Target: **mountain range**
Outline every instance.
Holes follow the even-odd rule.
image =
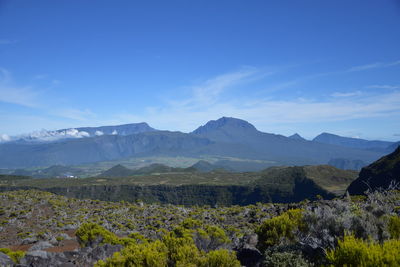
[[[306,140],[298,136],[286,137],[282,135],[260,132],[255,126],[241,119],[223,117],[217,120],[212,120],[190,133],[156,130],[145,123],[128,124],[116,126],[86,127],[53,131],[54,139],[48,138],[41,139],[37,138],[14,139],[0,144],[0,168],[14,168],[47,167],[53,165],[73,165],[138,157],[155,156],[162,156],[173,157],[178,156],[199,158],[212,156],[225,160],[233,158],[251,161],[261,160],[270,162],[270,165],[305,165],[326,164],[333,160],[357,161],[364,166],[384,155],[386,150],[395,149],[395,142],[371,141],[340,137],[323,134],[311,141]]]

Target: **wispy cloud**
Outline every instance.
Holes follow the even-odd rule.
[[[84,110],[72,108],[65,108],[67,109],[62,109],[54,112],[55,115],[65,118],[80,121],[88,121],[96,117],[96,114],[91,111],[92,110],[86,109],[82,109]]]
[[[0,45],[5,45],[17,43],[17,40],[5,39],[0,39]]]
[[[225,74],[209,80],[193,87],[192,95],[185,99],[168,102],[166,106],[160,107],[150,107],[142,114],[124,114],[120,115],[121,120],[146,121],[158,128],[171,130],[171,125],[180,130],[189,131],[209,120],[223,116],[231,116],[245,119],[255,123],[262,128],[268,129],[272,125],[276,125],[300,123],[312,123],[338,121],[344,121],[353,119],[400,115],[400,92],[370,93],[364,95],[361,91],[349,92],[338,92],[333,94],[327,99],[290,98],[288,95],[285,100],[282,96],[278,99],[270,98],[257,98],[228,99],[220,96],[245,79],[250,78],[251,74],[244,75],[236,72],[229,74]]]
[[[367,86],[366,88],[375,89],[389,89],[393,90],[400,89],[400,85],[369,85],[371,86]]]
[[[377,62],[369,64],[357,66],[352,67],[347,70],[347,72],[351,72],[362,71],[373,69],[390,67],[398,65],[400,65],[400,60],[392,62]]]
[[[17,86],[13,84],[12,79],[10,72],[5,69],[0,68],[0,102],[4,102],[14,104],[20,105],[28,107],[39,107],[39,92],[28,86],[22,86],[24,87]]]
[[[359,96],[363,93],[360,91],[357,91],[353,92],[336,92],[330,95],[333,97],[350,97]]]

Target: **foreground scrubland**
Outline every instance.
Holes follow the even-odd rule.
[[[396,191],[377,191],[366,196],[346,197],[329,200],[307,201],[291,204],[263,204],[223,207],[195,206],[187,207],[183,206],[120,202],[108,202],[96,200],[80,200],[35,190],[0,193],[0,265],[22,264],[20,266],[228,266],[344,266],[400,266],[400,193]]]

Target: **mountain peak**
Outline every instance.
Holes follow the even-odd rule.
[[[241,119],[230,117],[222,117],[217,120],[212,120],[207,122],[205,125],[201,126],[194,131],[192,132],[195,134],[203,134],[212,131],[217,130],[222,128],[237,129],[249,131],[257,131],[257,130],[253,125],[246,121]]]
[[[294,134],[290,136],[289,137],[289,138],[297,140],[307,140],[301,136],[297,133]]]

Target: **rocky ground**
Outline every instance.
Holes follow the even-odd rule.
[[[236,256],[243,266],[288,266],[286,265],[274,265],[273,261],[277,262],[282,253],[289,253],[287,259],[302,258],[296,262],[304,262],[307,266],[327,264],[326,253],[336,247],[340,239],[347,233],[351,232],[357,237],[365,240],[369,238],[382,242],[393,238],[395,234],[390,231],[391,218],[398,218],[400,203],[400,196],[396,191],[386,192],[377,192],[366,197],[357,197],[310,202],[306,201],[294,204],[261,204],[245,206],[217,207],[186,207],[182,206],[119,202],[109,202],[94,200],[80,200],[35,190],[6,192],[0,194],[0,249],[0,262],[0,266],[14,265],[23,266],[92,266],[99,260],[106,260],[126,245],[122,242],[105,242],[105,237],[85,242],[75,233],[82,225],[89,222],[98,225],[114,234],[116,238],[132,238],[136,240],[145,240],[150,243],[163,238],[167,233],[174,232],[178,228],[195,229],[197,236],[192,238],[199,250],[207,252],[220,249],[236,252]],[[287,211],[293,209],[301,211],[301,224],[289,226],[291,234],[274,228],[278,235],[272,244],[270,234],[265,235],[262,229],[274,218],[285,218]],[[219,236],[207,232],[208,236],[202,239],[198,234],[203,229],[213,229]]]

